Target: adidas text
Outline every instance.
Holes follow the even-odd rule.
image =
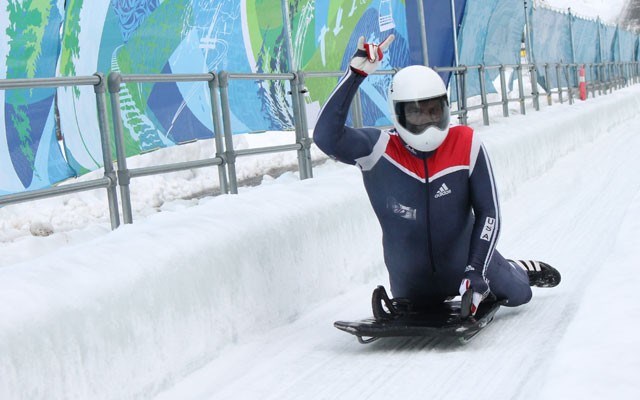
[[[453,192],[449,189],[445,182],[444,182],[438,190],[434,197],[437,198],[447,195]]]

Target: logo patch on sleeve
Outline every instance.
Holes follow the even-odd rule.
[[[494,233],[495,227],[495,219],[490,217],[487,217],[482,231],[480,237],[482,240],[491,241],[491,239]]]

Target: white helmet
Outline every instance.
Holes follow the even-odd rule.
[[[442,79],[433,69],[419,65],[414,65],[402,69],[396,73],[390,86],[388,100],[394,125],[399,135],[408,145],[417,150],[425,152],[432,151],[440,146],[448,134],[450,114],[446,88]]]

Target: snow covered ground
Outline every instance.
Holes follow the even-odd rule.
[[[544,259],[559,267],[565,277],[557,289],[535,289],[533,302],[521,308],[501,310],[494,323],[465,347],[445,341],[412,339],[390,339],[362,347],[350,336],[331,328],[331,321],[369,316],[369,293],[376,283],[385,283],[384,275],[315,307],[289,325],[255,336],[223,350],[216,359],[157,398],[162,399],[204,399],[261,398],[272,399],[393,398],[416,399],[430,398],[555,399],[634,399],[640,397],[640,385],[634,377],[640,370],[640,361],[632,350],[638,342],[633,321],[640,317],[640,307],[633,299],[638,280],[633,252],[640,244],[640,159],[638,155],[640,116],[638,112],[639,87],[577,105],[574,109],[552,107],[533,117],[506,120],[489,129],[481,129],[502,183],[514,184],[503,198],[504,229],[499,247],[507,256]],[[527,145],[532,158],[521,157],[528,151],[518,149],[517,145],[532,138],[534,133],[543,138]],[[362,249],[340,246],[346,252],[354,251],[367,255]],[[329,252],[336,252],[337,248],[320,243]],[[364,261],[348,268],[360,268]]]

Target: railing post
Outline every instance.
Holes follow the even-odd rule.
[[[617,89],[620,89],[624,87],[623,70],[623,65],[621,62],[617,62],[615,66],[617,73],[617,77],[618,85]]]
[[[603,92],[604,78],[604,74],[603,65],[604,64],[601,63],[597,64],[596,68],[598,72],[598,91],[600,96],[601,96]],[[605,95],[606,93],[606,88],[605,90]]]
[[[629,86],[630,84],[631,72],[630,74],[631,69],[631,65],[629,61],[624,64],[625,68],[625,78],[626,86]]]
[[[300,179],[307,179],[308,168],[306,166],[306,156],[304,151],[303,138],[302,116],[301,115],[302,112],[300,98],[302,90],[299,80],[299,77],[297,73],[293,73],[293,78],[290,82],[291,91],[290,91],[294,125],[296,142],[302,146],[297,151],[298,166],[300,177]]]
[[[588,63],[589,69],[589,76],[587,84],[587,89],[591,88],[591,96],[595,98],[595,82],[593,70],[593,65],[591,62],[589,65]]]
[[[540,110],[539,99],[539,95],[537,79],[537,69],[535,64],[530,64],[529,69],[531,83],[533,100],[534,109],[538,111]]]
[[[556,66],[556,76],[557,86],[559,101],[562,105],[563,104],[563,100],[561,80],[561,76],[560,72],[561,68],[561,64],[557,63]]]
[[[570,77],[569,70],[572,66],[570,64],[566,64],[563,68],[564,73],[566,82],[567,84],[567,88],[569,104],[572,105],[574,101],[573,96],[574,98],[573,93],[572,86],[570,82]]]
[[[485,84],[485,68],[483,64],[479,64],[478,72],[480,87],[480,91],[481,101],[483,120],[483,124],[486,126],[490,125],[488,113],[487,98]]]
[[[116,152],[117,164],[117,176],[121,194],[123,221],[126,224],[130,224],[133,222],[132,217],[132,210],[129,184],[130,182],[130,175],[127,166],[126,153],[124,141],[123,124],[120,106],[120,86],[123,80],[119,72],[111,72],[108,77],[108,86],[110,95]]]
[[[214,139],[216,149],[215,156],[224,160],[224,142],[223,137],[224,133],[220,121],[220,107],[218,95],[219,87],[218,78],[214,72],[209,72],[213,78],[208,81],[209,93],[210,97]],[[225,166],[225,162],[224,162],[218,166],[219,184],[221,193],[226,195],[229,191],[227,177]]]
[[[550,106],[553,104],[552,99],[551,78],[550,79],[549,64],[547,63],[544,64],[545,74],[546,93],[547,101],[548,105]]]
[[[460,79],[460,87],[458,99],[458,102],[460,106],[459,109],[460,112],[458,117],[461,125],[467,125],[468,121],[467,114],[467,110],[466,87],[466,75],[468,70],[466,66],[462,66],[463,68],[461,72]]]
[[[301,177],[303,174],[303,168],[305,178],[313,178],[313,173],[310,149],[312,144],[312,140],[309,136],[308,120],[307,120],[305,96],[308,91],[305,85],[305,75],[304,71],[298,71],[297,75],[299,88],[299,93],[298,97],[299,103],[299,112],[300,116],[299,123],[301,130],[301,140],[303,157],[304,163],[300,166],[301,170]]]
[[[421,44],[423,66],[429,66],[428,47],[428,43],[426,34],[427,32],[425,18],[425,14],[424,5],[422,1],[417,1],[418,8],[419,28]]]
[[[608,64],[608,78],[609,84],[608,86],[610,95],[612,92],[613,94],[613,91],[615,83],[615,78],[613,70],[613,64],[614,63],[610,62]]]
[[[516,68],[518,81],[519,97],[520,111],[522,115],[526,114],[525,100],[524,91],[523,79],[522,70],[522,64],[518,64]]]
[[[103,160],[104,176],[108,178],[111,184],[106,188],[110,215],[111,230],[116,229],[120,224],[120,219],[117,198],[117,178],[113,164],[109,134],[106,100],[105,77],[101,72],[94,74],[100,79],[99,83],[94,86],[94,92],[96,96],[96,104],[99,130]]]
[[[225,150],[223,158],[227,167],[229,182],[229,190],[231,194],[238,194],[237,176],[235,164],[236,156],[233,143],[233,136],[231,124],[230,106],[228,92],[229,80],[227,71],[221,71],[218,75],[219,83],[221,108],[224,134]]]
[[[509,117],[508,98],[505,70],[504,64],[501,64],[499,70],[500,75],[501,93],[501,99],[503,111],[503,117]]]

